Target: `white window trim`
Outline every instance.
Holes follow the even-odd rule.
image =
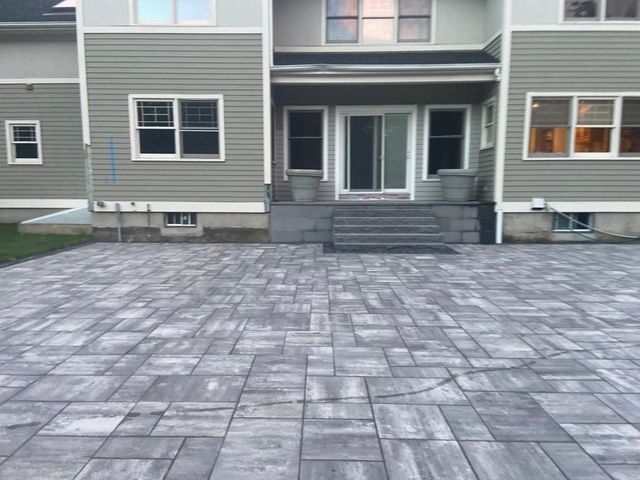
[[[589,216],[589,223],[591,224],[591,228],[587,228],[581,227],[573,229],[556,229],[555,224],[556,216],[560,215],[559,213],[555,213],[552,217],[552,233],[589,233],[593,232],[595,220],[594,213],[588,212],[561,212],[566,215],[571,216],[576,215],[582,213],[587,213]],[[571,221],[573,225],[573,217]]]
[[[181,95],[169,94],[165,95],[159,94],[129,94],[129,101],[130,138],[131,154],[132,161],[149,161],[153,162],[164,161],[168,161],[184,163],[193,162],[225,162],[225,146],[224,101],[223,95]],[[219,156],[216,158],[181,158],[181,150],[180,131],[179,124],[180,120],[179,101],[206,100],[217,101],[219,140]],[[137,123],[137,113],[136,102],[142,100],[161,100],[173,102],[173,108],[175,127],[176,154],[169,155],[157,154],[140,154]]]
[[[43,153],[42,146],[41,125],[39,120],[7,120],[5,123],[6,145],[7,151],[7,163],[10,165],[43,165]],[[38,151],[38,158],[34,159],[16,159],[13,146],[13,126],[18,125],[35,126],[36,130],[36,136]]]
[[[296,111],[321,111],[323,115],[323,138],[322,169],[323,173],[322,182],[328,181],[328,152],[329,148],[328,143],[329,121],[329,106],[285,106],[283,109],[283,140],[284,166],[283,177],[284,181],[289,181],[286,172],[290,168],[289,145],[289,112]]]
[[[470,149],[471,121],[472,105],[466,104],[460,105],[428,105],[425,107],[424,120],[424,152],[422,180],[429,182],[440,182],[440,177],[433,177],[429,178],[428,172],[429,166],[429,161],[430,115],[432,111],[465,111],[464,139],[463,164],[462,169],[468,169],[470,165]]]
[[[529,161],[570,160],[640,160],[640,154],[633,156],[620,155],[620,136],[622,125],[622,107],[624,98],[640,98],[640,92],[528,92],[526,95],[524,128],[523,159]],[[570,99],[570,130],[568,138],[569,143],[567,155],[552,155],[546,156],[530,154],[529,149],[531,126],[531,107],[533,98],[546,98],[558,97]],[[612,130],[611,149],[609,153],[575,153],[575,139],[578,99],[614,100],[614,126]],[[610,126],[604,126],[601,128],[610,128]],[[598,128],[598,125],[592,127]]]
[[[497,106],[496,97],[493,97],[483,103],[482,107],[481,124],[481,150],[489,149],[494,148],[495,143],[496,125],[496,118]],[[487,111],[489,106],[493,106],[493,117],[490,124],[487,124]],[[486,130],[487,126],[493,126],[493,133],[489,139]]]
[[[437,6],[439,0],[432,0],[432,6],[430,20],[430,37],[428,41],[414,42],[399,42],[398,37],[399,27],[398,29],[399,17],[398,13],[399,4],[398,0],[394,0],[394,39],[389,42],[374,43],[370,42],[363,42],[362,35],[362,0],[358,0],[358,39],[354,42],[340,42],[328,41],[327,36],[327,0],[321,0],[322,4],[322,45],[329,47],[363,47],[364,49],[374,47],[385,47],[396,46],[402,49],[409,47],[418,47],[428,45],[432,45],[436,43],[436,28]]]
[[[606,6],[607,0],[600,0],[600,6],[597,19],[591,19],[587,18],[583,19],[577,18],[570,18],[566,17],[565,8],[566,0],[560,0],[560,23],[575,25],[595,25],[599,24],[626,25],[640,22],[640,18],[628,18],[630,19],[619,18],[608,20],[606,18]],[[639,3],[640,3],[640,0],[635,0]]]
[[[197,220],[197,213],[193,212],[169,212],[165,214],[165,228],[197,228],[198,225]],[[169,223],[169,215],[185,215],[185,214],[189,215],[191,222],[186,224],[180,223]],[[197,221],[193,222],[194,218]]]
[[[335,163],[335,193],[335,201],[340,200],[340,196],[352,193],[344,188],[345,178],[348,174],[345,144],[347,138],[344,119],[351,115],[381,115],[397,113],[409,114],[407,173],[407,188],[402,190],[389,189],[372,193],[408,193],[411,200],[415,200],[416,180],[416,161],[418,117],[418,106],[414,105],[362,105],[348,106],[336,106],[334,119],[335,137],[334,147]]]
[[[169,25],[184,26],[215,26],[217,21],[217,0],[209,0],[211,5],[211,17],[209,21],[206,20],[198,21],[178,22],[177,13],[177,0],[172,0],[172,21],[168,22],[140,22],[138,19],[138,7],[137,9],[138,0],[129,0],[130,22],[131,25],[142,26],[165,26]]]

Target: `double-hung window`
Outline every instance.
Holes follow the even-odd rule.
[[[5,121],[8,161],[9,164],[20,165],[39,165],[43,163],[41,142],[40,121]]]
[[[131,98],[133,150],[135,160],[224,160],[224,137],[222,120],[223,101],[222,96],[201,98]]]
[[[640,20],[640,0],[564,0],[564,15],[565,21],[589,21],[593,22],[606,21],[635,21]]]
[[[439,169],[465,169],[468,162],[468,108],[462,106],[461,108],[433,109],[427,109],[427,129],[428,139],[426,155],[427,163],[427,179],[433,178],[437,179]]]
[[[640,157],[640,97],[612,96],[534,96],[529,99],[529,120],[527,128],[528,139],[525,156],[529,158],[609,158]]]
[[[482,116],[481,148],[484,149],[493,148],[495,135],[495,125],[496,117],[495,100],[492,99],[483,105]]]
[[[205,25],[214,23],[214,0],[134,0],[135,6],[136,23],[147,25],[169,25],[173,24],[192,25]]]
[[[431,41],[432,0],[326,0],[326,37],[327,43],[347,43],[388,44],[396,42],[405,42],[422,43]]]
[[[325,168],[328,146],[327,141],[327,113],[326,108],[306,107],[287,107],[285,111],[285,154],[287,169],[320,170],[326,173]]]

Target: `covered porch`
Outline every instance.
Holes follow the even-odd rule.
[[[431,208],[441,224],[444,240],[453,243],[473,243],[488,242],[492,228],[485,220],[492,216],[493,150],[496,104],[496,66],[488,55],[458,57],[460,61],[477,62],[451,65],[373,65],[335,64],[291,65],[290,62],[319,61],[319,57],[289,54],[281,57],[273,72],[274,128],[274,159],[272,175],[272,241],[330,242],[333,211],[342,206],[356,204],[367,205],[382,204],[423,206]],[[471,169],[477,171],[473,201],[465,205],[444,203],[438,169]],[[287,173],[289,169],[322,170],[322,178],[315,202],[294,202]],[[322,60],[334,62],[351,60],[363,62],[361,53],[352,59],[339,54],[323,55]],[[397,61],[398,53],[381,60]],[[423,53],[415,59],[426,61]]]

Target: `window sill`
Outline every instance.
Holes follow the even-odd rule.
[[[41,160],[23,160],[17,161],[13,160],[15,161],[9,161],[8,164],[10,166],[39,166],[43,165],[43,161]]]
[[[630,157],[612,157],[596,155],[590,156],[559,157],[524,157],[523,160],[526,161],[591,161],[640,161],[640,156]]]
[[[490,150],[495,148],[495,145],[493,144],[487,144],[489,145],[482,146],[480,147],[480,151]]]
[[[133,162],[140,162],[142,163],[147,162],[151,163],[162,162],[185,163],[225,163],[225,160],[221,159],[172,159],[152,158],[147,159],[132,159]]]

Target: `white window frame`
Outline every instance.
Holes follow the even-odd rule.
[[[180,0],[171,0],[172,4],[172,19],[168,22],[140,22],[138,14],[138,0],[130,0],[130,10],[132,18],[132,24],[142,26],[165,26],[169,25],[188,26],[203,26],[216,25],[217,17],[216,12],[217,0],[209,0],[211,5],[211,18],[208,20],[198,20],[183,22],[179,22],[177,14],[178,10],[177,3]]]
[[[429,40],[425,41],[408,41],[406,42],[398,40],[399,28],[399,0],[394,0],[394,36],[393,40],[386,42],[367,42],[363,41],[362,28],[363,13],[362,0],[358,0],[358,37],[356,41],[329,41],[327,33],[327,0],[322,0],[322,43],[326,46],[359,46],[363,47],[396,45],[400,47],[410,45],[431,45],[436,43],[436,17],[438,0],[432,0],[430,20],[430,33]]]
[[[607,19],[606,14],[607,0],[600,0],[600,5],[598,15],[598,17],[594,19],[590,18],[574,18],[566,16],[566,2],[572,0],[560,0],[560,18],[562,23],[571,24],[599,24],[601,23],[612,24],[618,23],[623,24],[636,23],[640,22],[640,0],[636,0],[639,4],[639,17],[626,19],[624,18]]]
[[[323,116],[323,136],[322,169],[323,173],[322,182],[328,181],[328,153],[329,147],[328,143],[329,121],[329,110],[328,106],[285,106],[283,109],[283,146],[284,166],[283,177],[284,181],[289,181],[286,172],[290,167],[289,136],[289,112],[302,111],[313,111],[322,112]]]
[[[571,220],[571,225],[573,225],[575,220],[574,220],[573,216],[582,213],[589,214],[589,223],[591,226],[591,228],[587,228],[579,226],[577,228],[563,229],[556,229],[556,217],[562,215],[559,213],[554,213],[552,220],[552,233],[589,233],[593,232],[594,225],[595,221],[594,213],[590,212],[562,212],[562,214],[572,217]]]
[[[192,162],[225,162],[225,136],[224,113],[224,95],[181,95],[169,94],[165,95],[159,94],[129,94],[130,141],[132,161],[170,161],[183,163]],[[219,156],[210,158],[185,158],[181,156],[182,145],[180,135],[180,101],[191,101],[192,100],[217,101],[218,126],[219,134]],[[176,154],[142,154],[139,149],[137,101],[163,101],[172,102],[173,106],[175,138]]]
[[[496,113],[497,105],[496,98],[493,97],[482,104],[481,129],[481,149],[487,149],[494,148],[495,141],[497,112]],[[493,111],[492,117],[490,123],[488,120],[488,111],[489,107],[492,107]],[[493,127],[493,133],[489,137],[487,130],[489,127]]]
[[[165,228],[195,228],[198,226],[197,219],[197,213],[193,212],[166,212],[165,215]],[[183,223],[169,223],[169,215],[188,215],[190,222],[185,224]]]
[[[468,169],[470,165],[471,117],[472,109],[472,105],[466,104],[460,104],[458,105],[429,105],[425,107],[424,126],[424,152],[422,180],[430,182],[439,182],[440,178],[437,176],[428,177],[429,166],[430,128],[430,116],[432,111],[464,111],[465,115],[464,127],[463,158],[463,165],[460,169]]]
[[[622,107],[624,98],[640,98],[640,92],[530,92],[526,94],[525,109],[523,156],[524,160],[538,161],[559,160],[640,160],[640,153],[636,155],[620,155],[620,139],[622,124]],[[553,97],[568,98],[570,102],[570,116],[568,142],[569,142],[567,155],[531,155],[529,149],[531,126],[531,110],[533,98],[555,98]],[[575,153],[575,138],[576,134],[578,99],[585,100],[614,100],[614,126],[612,130],[610,153]],[[599,126],[595,125],[588,127],[597,128],[610,128],[610,126]]]
[[[39,120],[7,120],[5,123],[6,143],[7,153],[7,163],[10,165],[43,165],[42,137],[41,134],[41,125]],[[36,141],[38,149],[38,157],[34,159],[20,159],[15,157],[14,143],[13,138],[13,126],[26,126],[35,127],[36,131]]]

